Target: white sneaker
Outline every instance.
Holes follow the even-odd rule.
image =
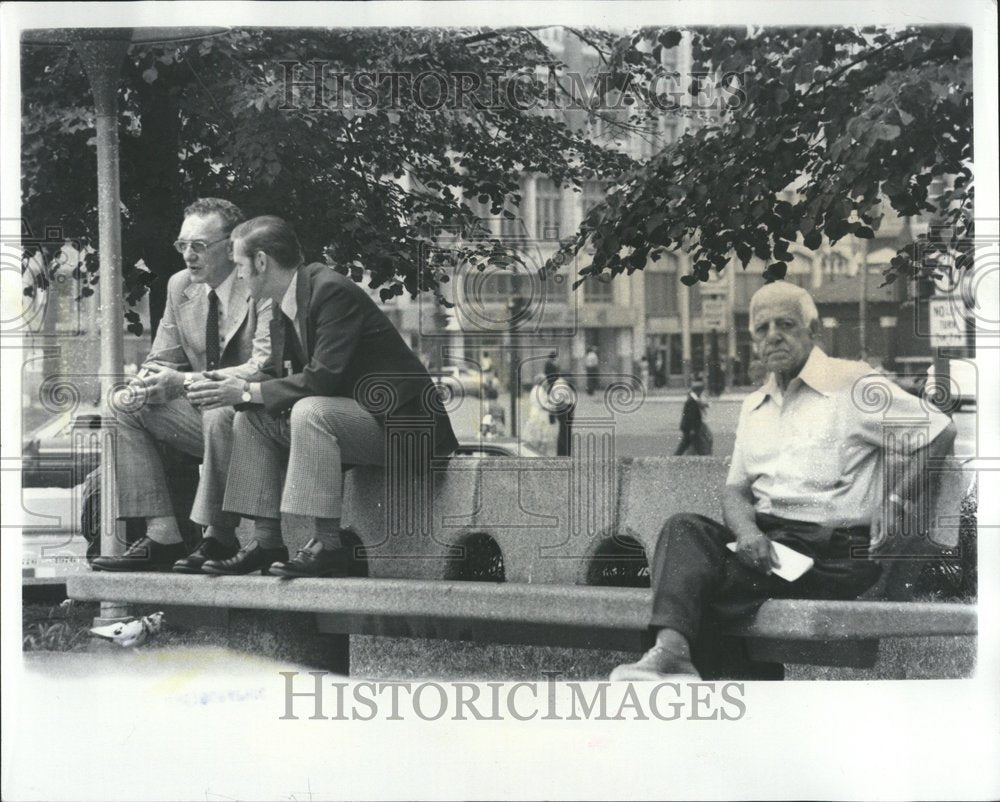
[[[609,678],[611,682],[626,681],[696,681],[702,679],[688,657],[676,653],[660,645],[654,645],[636,662],[618,666],[611,673]]]

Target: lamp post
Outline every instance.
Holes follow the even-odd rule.
[[[888,370],[895,372],[896,368],[896,330],[899,319],[895,316],[882,316],[879,318],[880,326],[883,330],[885,345],[885,364]]]
[[[101,339],[100,351],[101,409],[104,431],[102,436],[101,551],[103,555],[122,554],[123,541],[118,535],[111,392],[123,375],[124,358],[119,157],[118,121],[119,111],[117,97],[122,65],[129,48],[134,43],[162,43],[210,37],[225,32],[226,28],[79,28],[75,29],[42,29],[25,31],[21,41],[26,45],[71,46],[81,59],[93,93],[96,116],[97,183],[98,195],[98,250],[100,257],[100,280],[99,284]],[[101,602],[101,620],[117,619],[126,613],[124,606],[116,603]]]
[[[519,369],[519,351],[517,337],[517,331],[519,323],[523,315],[525,303],[524,299],[518,292],[508,300],[507,306],[508,316],[509,352],[510,422],[510,436],[517,439],[518,433],[517,409],[520,392]]]
[[[867,331],[868,299],[868,289],[867,285],[868,279],[868,240],[860,240],[858,247],[859,265],[859,348],[860,352],[859,359],[863,361],[867,360],[868,354]]]

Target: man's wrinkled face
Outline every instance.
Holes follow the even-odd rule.
[[[229,240],[223,219],[216,212],[205,215],[192,215],[185,218],[178,236],[178,249],[183,248],[182,256],[190,272],[192,281],[198,283],[206,283],[213,288],[219,286],[229,275],[233,268],[229,253]]]
[[[814,344],[814,329],[804,324],[799,303],[793,298],[781,298],[757,303],[753,309],[752,334],[758,355],[769,371],[790,378],[797,375],[806,362]]]
[[[232,257],[238,277],[243,283],[247,290],[253,298],[258,299],[263,297],[265,290],[264,282],[265,274],[256,271],[253,258],[245,248],[243,240],[233,239],[231,245]]]

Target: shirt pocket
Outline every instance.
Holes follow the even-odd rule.
[[[825,420],[816,415],[804,415],[786,419],[786,427],[783,438],[786,445],[782,461],[784,472],[792,479],[796,479],[799,486],[808,491],[819,492],[830,491],[842,484],[845,459],[845,451],[848,446],[838,419],[825,416]]]

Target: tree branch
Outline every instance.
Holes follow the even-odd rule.
[[[845,73],[857,65],[869,60],[888,49],[908,40],[922,35],[920,31],[913,31],[894,40],[865,53],[834,71],[830,75],[823,79],[818,81],[813,81],[803,94],[803,98],[809,95],[813,89],[831,82],[838,79]]]
[[[562,26],[568,31],[578,38],[579,40],[593,48],[597,53],[601,61],[605,64],[610,64],[603,49],[577,29],[569,26]]]

